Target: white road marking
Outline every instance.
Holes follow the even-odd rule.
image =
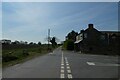
[[[67,65],[67,69],[70,69],[69,65],[68,67]]]
[[[71,72],[72,74],[68,61],[66,56],[65,58],[66,65],[67,71],[67,75],[68,73],[67,77],[69,78],[73,78]]]
[[[87,62],[88,65],[90,65],[94,66],[92,65],[97,66],[113,66],[117,67],[120,66],[120,64],[108,63],[95,62]]]
[[[68,66],[69,66],[69,64],[65,64]]]
[[[62,67],[61,65],[61,69],[64,69],[63,65]]]
[[[72,78],[72,75],[70,74],[68,74],[68,78]]]
[[[67,70],[68,73],[71,73],[71,70]]]
[[[65,78],[64,74],[62,74],[61,73],[60,78]]]
[[[64,73],[64,70],[61,70],[61,73]]]
[[[65,78],[64,71],[64,61],[63,52],[62,52],[61,65],[61,71],[60,78]]]
[[[65,56],[65,61],[68,62],[67,58]]]
[[[67,58],[65,56],[66,65],[69,65]]]
[[[63,66],[65,64],[60,64]]]
[[[65,73],[64,75],[65,69],[64,71],[65,67],[64,69],[64,62],[66,65],[65,66],[67,70],[67,77],[69,78],[73,78],[71,72],[70,67],[66,56],[64,61],[63,52],[62,52],[61,65],[61,71],[60,78],[65,78]]]
[[[88,65],[95,65],[95,63],[91,62],[87,62]]]

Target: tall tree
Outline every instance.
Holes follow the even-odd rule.
[[[51,42],[53,47],[55,47],[57,45],[56,40],[56,38],[54,37],[49,41]]]
[[[73,30],[69,33],[68,34],[66,37],[68,40],[71,40],[75,42],[76,40],[76,36],[79,34]]]

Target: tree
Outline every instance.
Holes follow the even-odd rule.
[[[56,38],[54,37],[49,41],[52,43],[52,47],[55,47],[57,45],[56,40]]]
[[[27,40],[26,42],[25,40],[25,44],[28,44]]]
[[[30,41],[29,45],[33,45],[35,43],[31,42]]]
[[[79,34],[73,30],[69,33],[68,34],[66,37],[66,40],[63,45],[65,49],[70,50],[74,50],[74,43],[76,40],[76,36]]]
[[[73,30],[69,33],[68,34],[66,37],[67,40],[71,40],[75,42],[76,40],[76,36],[79,34]]]
[[[41,42],[38,42],[38,45],[41,45]]]
[[[17,41],[12,42],[12,44],[20,44],[20,42],[16,40]]]
[[[63,45],[65,49],[70,50],[74,50],[74,44],[73,40],[66,40]]]

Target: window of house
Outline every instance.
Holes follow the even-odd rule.
[[[80,40],[83,40],[83,34],[80,34]]]
[[[84,38],[87,38],[87,33],[85,33],[84,36]]]

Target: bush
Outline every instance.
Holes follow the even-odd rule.
[[[65,44],[63,45],[65,49],[70,50],[74,50],[74,42],[71,40],[67,40],[63,43]]]
[[[42,51],[40,46],[39,48],[37,48],[36,52],[39,53],[43,52]]]
[[[28,56],[29,54],[27,50],[25,48],[23,51],[23,56]]]
[[[3,55],[2,56],[2,61],[5,62],[6,62],[18,59],[19,58],[11,54],[5,54]]]

